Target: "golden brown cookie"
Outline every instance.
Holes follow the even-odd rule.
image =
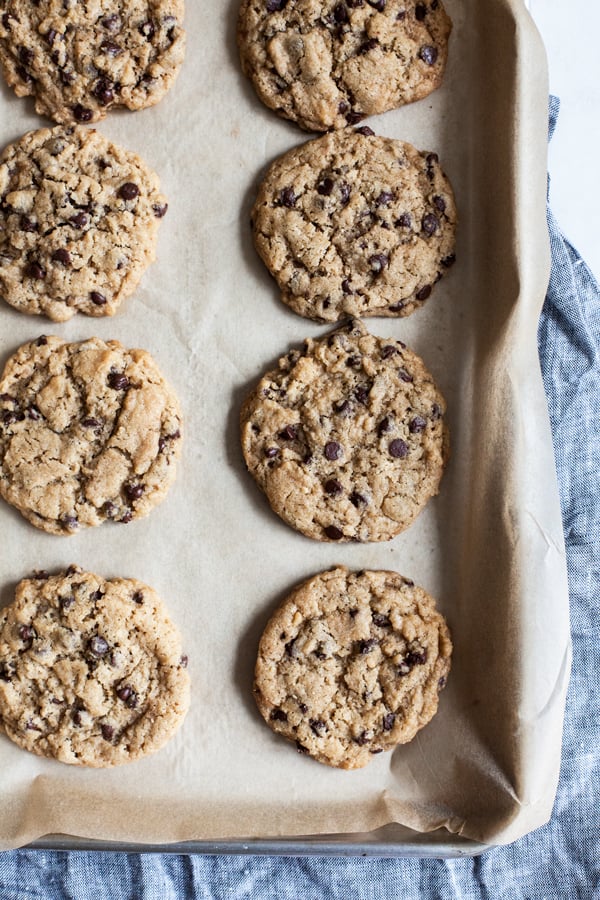
[[[70,0],[27,0],[4,0],[0,4],[0,61],[5,79],[19,97],[33,95],[37,112],[62,123],[89,123],[103,119],[110,108],[122,106],[135,111],[156,104],[170,88],[178,73],[184,57],[185,35],[182,27],[184,0],[97,0],[93,3]]]
[[[241,410],[242,446],[247,467],[275,511],[285,522],[309,537],[324,541],[385,541],[407,528],[432,496],[437,494],[447,456],[448,437],[444,421],[445,402],[420,358],[400,342],[372,336],[360,321],[354,320],[325,338],[306,341],[303,352],[293,350],[280,360],[278,369],[266,373]]]
[[[62,574],[51,576],[42,572],[18,583],[14,602],[0,612],[0,724],[7,736],[25,750],[72,764],[99,767],[113,766],[139,759],[161,748],[180,726],[189,706],[189,677],[186,671],[187,659],[182,653],[180,636],[154,590],[135,579],[105,579],[72,565]]]
[[[369,129],[331,133],[287,152],[271,165],[261,185],[252,213],[253,232],[257,250],[282,291],[282,300],[296,312],[308,318],[333,322],[348,316],[406,316],[424,303],[441,277],[455,261],[456,208],[452,188],[440,165],[436,154],[417,150],[408,143],[376,136]]]
[[[125,523],[148,514],[163,499],[174,479],[181,441],[181,416],[177,399],[146,350],[128,350],[116,341],[105,342],[97,338],[70,344],[58,337],[43,337],[24,345],[8,360],[0,382],[0,494],[38,528],[54,534],[67,535],[108,520]]]
[[[440,0],[309,0],[242,0],[239,17],[238,40],[243,71],[251,79],[261,101],[283,117],[294,120],[305,130],[322,131],[357,123],[366,116],[383,112],[425,97],[439,86],[444,73],[451,22]]]
[[[339,567],[315,576],[297,587],[270,619],[261,638],[256,666],[254,692],[261,715],[273,730],[296,743],[297,749],[328,765],[349,769],[365,766],[374,755],[409,741],[437,712],[439,691],[444,687],[450,667],[452,645],[448,629],[432,598],[422,589],[393,571],[349,572],[345,567]]]
[[[147,267],[154,259],[159,223],[167,210],[166,198],[160,193],[158,177],[137,155],[116,146],[94,130],[81,126],[57,127],[28,133],[5,149],[0,157],[0,296],[19,311],[29,314],[43,314],[56,321],[69,320],[77,311],[92,316],[113,315],[123,298],[133,293]]]

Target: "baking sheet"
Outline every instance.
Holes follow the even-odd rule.
[[[558,773],[562,717],[570,660],[566,575],[551,444],[536,348],[536,325],[549,270],[544,216],[547,84],[540,42],[519,0],[447,0],[454,25],[447,76],[443,88],[419,104],[368,120],[375,131],[437,152],[455,187],[461,220],[457,263],[422,310],[405,320],[367,320],[370,331],[403,339],[423,356],[448,400],[453,456],[440,493],[410,529],[389,544],[322,546],[290,530],[273,515],[242,466],[237,424],[240,401],[264,370],[290,346],[328,330],[287,312],[253,248],[247,220],[258,182],[270,160],[309,137],[261,106],[239,70],[235,40],[236,0],[187,5],[188,57],[175,88],[156,108],[133,114],[114,114],[98,127],[105,135],[142,155],[159,173],[170,207],[159,237],[158,259],[135,294],[112,320],[77,319],[59,326],[0,307],[0,352],[3,362],[18,345],[45,331],[78,341],[93,334],[150,350],[180,395],[186,418],[185,446],[178,479],[167,500],[145,520],[59,538],[37,532],[4,503],[0,508],[2,535],[0,601],[9,602],[16,582],[35,568],[54,570],[74,561],[104,575],[131,575],[154,585],[184,633],[193,684],[193,706],[181,732],[160,754],[118,770],[85,771],[31,756],[0,739],[1,847],[14,847],[53,832],[106,841],[162,843],[345,834],[358,837],[393,822],[426,833],[441,827],[481,843],[505,843],[544,823],[550,814]],[[338,562],[353,568],[394,568],[435,594],[454,632],[454,667],[437,716],[411,744],[375,758],[367,769],[347,773],[320,766],[271,733],[260,720],[250,692],[257,641],[270,613],[295,583]],[[45,124],[3,85],[0,91],[0,144]]]

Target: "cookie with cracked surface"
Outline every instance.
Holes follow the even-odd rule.
[[[336,321],[347,316],[406,316],[424,303],[438,281],[455,260],[456,208],[452,188],[434,153],[419,151],[407,143],[374,135],[369,128],[367,132],[333,132],[285,153],[271,165],[260,187],[251,215],[256,249],[281,289],[283,302],[300,315],[320,321]]]
[[[0,494],[36,527],[53,534],[68,535],[109,520],[125,523],[148,514],[165,496],[175,477],[176,461],[180,451],[181,417],[178,401],[149,353],[138,349],[128,350],[116,341],[105,342],[97,338],[70,344],[56,336],[43,337],[24,345],[8,360],[0,382]]]
[[[0,296],[19,311],[29,314],[43,314],[56,321],[66,321],[78,312],[91,316],[113,315],[122,299],[132,294],[149,264],[154,260],[159,222],[168,209],[165,197],[160,193],[158,177],[138,156],[111,143],[96,131],[82,126],[57,126],[28,133],[15,143],[8,146],[0,157]]]
[[[246,465],[277,515],[306,536],[322,541],[387,541],[409,526],[430,498],[437,493],[447,457],[448,437],[444,421],[445,401],[421,359],[401,342],[373,336],[355,319],[326,338],[306,341],[303,352],[293,350],[280,360],[278,369],[267,372],[241,409],[241,442]]]
[[[0,725],[9,738],[28,751],[66,763],[95,767],[108,767],[130,762],[157,751],[169,740],[181,724],[189,706],[189,680],[179,634],[157,594],[148,586],[134,579],[106,579],[71,565],[63,574],[49,576],[46,572],[18,583],[14,601],[0,612]]]
[[[26,4],[19,0],[1,0],[0,5],[0,61],[5,79],[19,97],[34,96],[36,112],[61,123],[90,123],[103,119],[110,108],[120,107],[136,110],[155,105],[171,87],[183,62],[185,47],[185,35],[182,25],[184,10],[184,0],[99,0],[93,3],[70,0],[38,0]]]
[[[261,101],[281,116],[294,121],[308,131],[325,131],[355,124],[367,116],[384,112],[425,97],[440,85],[445,70],[451,22],[440,0],[341,0],[242,0],[238,24],[238,41],[243,72],[250,78]]]
[[[260,642],[255,672],[254,695],[261,714],[273,730],[296,743],[297,749],[328,765],[350,770],[368,765],[374,755],[409,741],[432,719],[438,708],[438,693],[445,685],[450,668],[452,645],[449,630],[432,597],[410,580],[392,571],[350,572],[342,566],[313,577],[296,588],[269,620]]]

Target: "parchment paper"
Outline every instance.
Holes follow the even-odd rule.
[[[94,335],[149,349],[180,395],[186,418],[185,447],[177,481],[166,501],[145,520],[60,538],[39,533],[6,504],[0,504],[1,603],[10,602],[16,581],[40,567],[53,571],[74,561],[100,574],[134,576],[156,587],[184,634],[193,682],[193,705],[183,728],[165,750],[145,760],[114,770],[82,770],[34,757],[0,737],[0,845],[8,849],[52,832],[106,840],[149,842],[367,832],[393,822],[426,832],[441,827],[481,842],[507,843],[548,820],[558,775],[563,707],[570,661],[565,563],[549,428],[536,351],[536,326],[549,272],[545,201],[547,87],[543,52],[536,32],[519,0],[446,0],[455,25],[445,86],[421,103],[368,121],[377,133],[410,141],[422,149],[437,151],[455,187],[461,220],[457,263],[422,310],[405,320],[367,320],[373,332],[403,339],[422,355],[448,399],[453,455],[440,493],[408,531],[389,543],[369,545],[318,544],[294,532],[273,515],[242,464],[238,435],[239,403],[264,370],[291,346],[328,330],[288,312],[253,248],[247,219],[260,177],[271,159],[310,137],[262,107],[240,72],[235,44],[236,0],[187,2],[188,57],[175,88],[155,109],[112,115],[98,127],[109,138],[140,153],[159,173],[171,206],[161,228],[157,259],[138,291],[112,320],[78,318],[59,326],[0,306],[1,363],[23,342],[45,332],[76,340]],[[436,717],[411,744],[375,758],[366,769],[347,773],[319,765],[270,732],[256,711],[250,688],[257,642],[267,618],[295,583],[338,563],[358,568],[393,568],[434,593],[453,630],[454,665]],[[3,85],[0,91],[0,141],[3,145],[45,122]]]

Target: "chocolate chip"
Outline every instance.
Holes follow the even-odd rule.
[[[67,530],[72,531],[77,529],[79,523],[76,517],[70,515],[66,515],[60,520],[62,524]]]
[[[153,204],[152,209],[156,218],[163,218],[166,214],[168,210],[168,203],[162,204]]]
[[[359,368],[362,363],[362,357],[354,354],[347,357],[345,365],[350,368]]]
[[[138,699],[136,693],[130,685],[126,684],[116,689],[116,694],[118,698],[124,702],[128,708],[134,708],[137,704]]]
[[[438,689],[443,689],[446,685],[447,681],[446,676],[441,676],[438,681]]]
[[[33,627],[26,625],[21,625],[18,630],[18,633],[21,640],[26,644],[28,648],[32,645],[34,638],[37,637],[37,634]]]
[[[392,356],[399,352],[396,346],[390,345],[385,345],[381,350],[381,357],[384,359],[388,359]]]
[[[137,500],[141,498],[144,492],[144,486],[138,483],[132,483],[124,485],[124,491],[126,496],[130,503],[132,503]]]
[[[326,177],[317,184],[317,192],[321,195],[325,196],[329,196],[333,191],[334,183],[332,179],[328,177]]]
[[[410,650],[404,660],[404,662],[412,668],[414,665],[423,665],[427,660],[427,651],[423,648],[417,647],[416,649]]]
[[[102,636],[95,635],[87,642],[87,650],[94,658],[101,658],[108,652],[109,646],[106,640]]]
[[[446,209],[446,203],[444,199],[438,195],[433,196],[433,202],[436,207],[439,211],[443,213]]]
[[[298,436],[298,426],[288,425],[279,433],[278,437],[282,440],[295,440]]]
[[[426,157],[427,171],[428,176],[430,179],[433,175],[434,168],[439,162],[439,156],[435,153],[429,153]]]
[[[119,523],[124,524],[128,524],[132,521],[133,517],[132,512],[128,510],[123,515],[118,521]]]
[[[362,385],[356,387],[354,392],[354,396],[358,402],[365,406],[368,404],[370,387]]]
[[[343,489],[342,483],[335,479],[331,479],[324,483],[324,489],[327,494],[331,496],[337,496],[342,493]]]
[[[107,106],[114,101],[114,84],[108,79],[103,77],[98,80],[92,91],[93,96],[95,97],[101,106]],[[122,196],[120,191],[118,195]]]
[[[352,409],[351,405],[348,400],[342,400],[334,403],[333,408],[336,413],[343,416],[347,416],[351,413]]]
[[[377,432],[379,436],[389,432],[391,429],[391,423],[390,418],[386,416],[382,419],[377,428]]]
[[[378,627],[389,627],[391,623],[389,618],[383,614],[379,613],[372,613],[372,619],[373,623]]]
[[[46,275],[46,271],[39,263],[35,261],[30,261],[25,267],[25,274],[29,277],[38,280],[43,280]]]
[[[144,601],[144,597],[143,592],[139,591],[136,591],[132,596],[132,601],[138,605],[143,605]]]
[[[343,448],[339,443],[335,441],[331,441],[326,444],[324,448],[324,454],[327,460],[331,461],[335,461],[341,458],[343,454]]]
[[[129,386],[129,379],[125,374],[116,372],[110,372],[107,379],[108,383],[110,387],[116,390],[126,390]]]
[[[318,737],[321,736],[326,729],[326,725],[324,721],[320,719],[309,719],[309,725],[314,735]]]
[[[361,640],[359,643],[359,651],[361,655],[365,655],[371,652],[379,643],[378,639],[374,638],[372,638],[365,640]]]
[[[442,411],[440,407],[436,402],[432,407],[431,417],[433,420],[437,420],[441,418],[442,416]]]
[[[350,199],[351,193],[351,189],[350,185],[346,183],[342,183],[340,186],[340,201],[343,206],[347,205]]]
[[[111,501],[106,501],[102,507],[102,511],[104,515],[108,518],[113,518],[117,510],[117,506]]]
[[[430,295],[432,291],[432,285],[425,285],[415,295],[417,300],[422,301],[426,300]]]
[[[300,711],[302,714],[306,714],[308,711],[308,707],[307,705],[303,703],[298,703]]]
[[[394,223],[396,227],[405,227],[410,228],[412,224],[412,220],[411,215],[407,213],[402,213],[399,217]]]
[[[88,222],[88,217],[85,213],[81,212],[73,216],[69,220],[75,227],[79,228],[83,228]]]
[[[74,74],[63,69],[59,70],[59,78],[62,84],[66,86],[72,85],[75,79]],[[77,109],[82,110],[82,115],[88,116],[85,118],[79,120],[81,121],[89,121],[92,116],[91,110],[86,109],[78,105]],[[58,65],[58,53],[53,53],[52,56],[54,62]]]
[[[349,294],[353,293],[350,283],[348,279],[344,279],[342,282],[341,287],[343,293],[345,294]]]
[[[27,415],[30,420],[37,421],[41,420],[43,417],[39,409],[34,405],[30,405],[27,410]]]
[[[336,24],[341,25],[349,21],[349,16],[347,8],[344,3],[339,3],[333,10],[333,17]]]
[[[59,598],[59,605],[62,610],[66,610],[73,606],[75,602],[75,597],[72,595],[68,596]]]
[[[355,741],[358,745],[363,746],[369,742],[372,738],[367,731],[363,731],[358,737],[354,738]]]
[[[368,3],[379,12],[384,12],[386,5],[386,0],[367,0]]]
[[[368,260],[371,270],[375,274],[379,274],[385,269],[389,262],[388,256],[384,254],[374,254]]]
[[[323,529],[325,533],[328,538],[335,541],[340,540],[344,537],[343,533],[340,529],[333,525],[330,525]]]
[[[67,268],[71,266],[71,257],[68,251],[63,248],[59,248],[53,252],[52,256],[52,260],[60,263]]]
[[[29,66],[33,62],[34,58],[34,52],[29,48],[21,46],[18,52],[18,56],[19,60],[23,66]]]
[[[7,426],[14,424],[17,420],[17,414],[13,411],[8,410],[3,412],[2,417],[2,423]]]
[[[75,119],[80,122],[88,122],[92,120],[93,116],[93,112],[91,109],[87,108],[80,104],[76,104],[72,111]],[[72,77],[70,79],[72,82]]]
[[[150,40],[154,37],[156,30],[155,24],[150,20],[148,20],[139,27],[139,33],[143,36],[148,40]]]
[[[309,753],[308,749],[297,740],[296,741],[296,748],[299,753],[303,754],[307,754]]]
[[[403,21],[406,17],[406,10],[402,10],[398,12],[396,16],[396,20],[401,21]]]
[[[118,55],[123,52],[122,47],[114,41],[108,40],[104,40],[100,45],[100,50],[110,56],[114,57]]]
[[[455,254],[450,254],[450,255],[444,258],[441,262],[442,266],[446,268],[450,268],[456,262],[456,258]]]
[[[0,680],[9,683],[16,673],[16,668],[14,663],[1,662],[0,665]]]
[[[109,742],[113,740],[114,734],[114,729],[111,725],[107,724],[101,724],[101,730],[102,736],[105,740]]]
[[[112,33],[120,32],[121,26],[121,22],[120,18],[118,14],[111,14],[101,20],[102,26]]]
[[[368,502],[366,497],[358,492],[353,491],[349,498],[351,503],[357,508],[362,505],[367,505]]]
[[[23,215],[20,220],[20,229],[25,232],[29,233],[33,233],[38,231],[38,227],[37,223],[33,222],[28,216]]]
[[[137,185],[131,182],[126,182],[119,188],[118,193],[119,198],[127,201],[135,199],[140,193],[139,189]]]
[[[424,216],[422,220],[422,230],[426,235],[431,236],[436,232],[439,226],[439,221],[437,217],[430,213]]]
[[[418,21],[422,21],[425,19],[427,11],[425,4],[421,3],[417,3],[415,10],[415,17]]]
[[[370,38],[362,43],[358,48],[357,53],[359,56],[366,53],[376,48],[379,44],[378,38]]]
[[[423,431],[426,427],[427,423],[425,419],[420,416],[415,416],[409,423],[409,433],[419,433]]]
[[[283,710],[278,708],[276,708],[271,711],[270,718],[273,722],[274,721],[288,722],[288,717],[287,713]]]
[[[9,29],[10,29],[10,19],[13,18],[9,13],[4,13],[2,17],[2,24],[4,28]]]
[[[406,443],[401,439],[394,439],[390,444],[388,449],[391,456],[398,459],[405,458],[408,454],[408,447]]]
[[[398,374],[401,380],[406,383],[413,383],[413,377],[407,370],[403,368],[398,368]]]
[[[278,456],[280,452],[279,448],[275,447],[266,448],[264,452],[266,457],[269,459],[273,459]]]
[[[377,206],[388,205],[393,201],[394,197],[393,193],[389,191],[382,191],[378,197],[376,198],[375,202]]]
[[[102,306],[107,303],[107,299],[104,294],[97,291],[92,291],[90,294],[90,298],[93,303],[98,306]]]
[[[345,101],[340,101],[338,105],[338,110],[339,114],[343,115],[347,112],[349,108],[349,104]]]
[[[27,84],[32,83],[33,79],[29,72],[22,66],[16,66],[16,73],[23,82]]]
[[[297,198],[294,191],[292,187],[288,187],[283,189],[280,193],[280,203],[284,206],[288,208],[294,208]]]
[[[396,715],[392,713],[387,713],[383,718],[382,722],[382,726],[384,731],[388,732],[392,730],[395,723]]]
[[[359,123],[365,116],[365,114],[358,111],[351,111],[345,116],[346,120],[349,125],[354,125]]]
[[[420,48],[419,55],[420,59],[428,65],[433,66],[436,62],[438,58],[438,50],[434,47],[430,45],[426,45]]]

